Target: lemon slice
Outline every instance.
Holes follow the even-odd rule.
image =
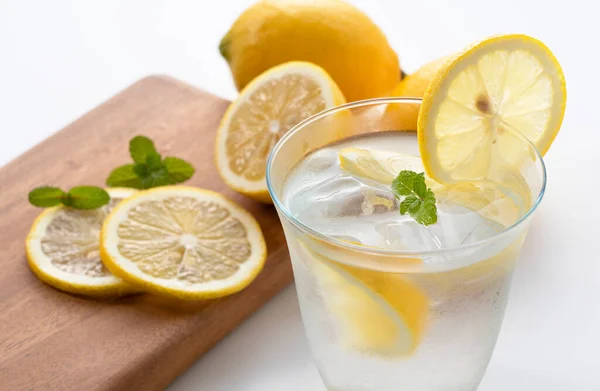
[[[265,172],[268,155],[275,144],[286,132],[301,121],[323,110],[345,103],[344,97],[333,80],[322,68],[307,62],[290,62],[273,68],[260,75],[242,90],[239,97],[230,105],[221,122],[218,130],[215,151],[217,169],[225,182],[236,191],[263,202],[271,202],[266,185]]]
[[[100,244],[102,258],[108,269],[118,276],[148,291],[172,297],[191,300],[220,297],[239,291],[248,285],[262,269],[266,258],[266,247],[260,226],[252,215],[236,204],[217,193],[207,190],[182,186],[165,186],[141,192],[118,205],[107,218],[102,228]]]
[[[523,141],[518,140],[520,134],[526,136],[543,155],[547,151],[558,132],[564,115],[566,100],[565,80],[560,65],[547,47],[536,39],[522,35],[505,35],[491,38],[478,43],[455,57],[436,76],[426,91],[419,114],[418,127],[419,145],[426,173],[438,182],[444,183],[485,178],[493,167],[505,164],[518,164],[526,153]]]
[[[344,148],[338,152],[338,156],[341,168],[355,176],[367,178],[383,184],[391,184],[400,171],[405,170],[409,170],[419,172],[423,172],[423,165],[421,161],[418,157],[406,154],[381,150],[374,150],[354,148]]]
[[[414,352],[422,338],[427,321],[429,301],[425,293],[416,285],[399,274],[357,268],[337,263],[324,257],[301,242],[298,242],[299,255],[312,269],[322,293],[324,302],[335,328],[343,343],[347,348],[365,353],[391,357],[410,355]]]
[[[133,195],[136,191],[132,189],[116,188],[106,189],[111,198],[110,204],[95,210],[80,210],[61,206],[45,209],[35,221],[26,239],[26,252],[29,265],[33,272],[44,282],[60,290],[76,294],[95,296],[117,296],[134,292],[133,288],[116,277],[105,268],[101,261],[99,247],[100,229],[105,218],[113,207],[122,200]]]
[[[512,225],[528,210],[531,202],[530,192],[523,178],[513,174],[509,181],[507,176],[505,187],[487,179],[468,182],[463,182],[445,185],[436,182],[426,176],[426,183],[433,191],[439,204],[450,204],[459,205],[475,211],[483,217],[498,223],[505,227]],[[423,165],[421,159],[412,155],[382,150],[351,148],[345,148],[337,152],[341,168],[353,176],[365,178],[387,185],[391,184],[400,171],[407,170],[423,172]]]

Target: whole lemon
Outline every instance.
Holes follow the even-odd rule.
[[[422,98],[427,88],[435,76],[445,65],[448,61],[452,59],[452,56],[445,56],[424,65],[415,72],[403,78],[391,94],[391,96],[398,97],[403,97]],[[417,131],[417,121],[420,104],[391,104],[385,112],[385,123],[390,127],[396,130]]]
[[[381,30],[363,13],[352,5],[340,0],[264,0],[256,3],[240,15],[220,42],[220,52],[229,64],[237,89],[240,90],[254,78],[271,67],[290,61],[308,61],[320,66],[330,74],[348,101],[384,96],[392,91],[400,79],[399,60]]]

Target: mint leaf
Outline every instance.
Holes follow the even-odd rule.
[[[413,180],[413,190],[417,195],[421,195],[424,197],[427,191],[426,183],[425,182],[424,173],[421,173],[420,175]]]
[[[400,212],[402,215],[416,211],[419,206],[421,201],[416,197],[413,195],[409,195],[411,196],[408,196],[401,202],[400,207]]]
[[[107,204],[110,200],[110,196],[104,189],[93,186],[81,186],[70,189],[63,201],[64,204],[79,209],[95,209]]]
[[[400,204],[400,214],[409,214],[414,218],[417,223],[425,225],[431,225],[437,222],[437,209],[435,196],[432,190],[426,187],[424,173],[418,173],[407,170],[402,170],[392,183],[392,189],[397,198],[405,197]]]
[[[33,205],[39,207],[50,207],[55,206],[61,204],[62,200],[65,195],[64,191],[59,188],[55,187],[43,186],[45,187],[39,187],[31,191],[28,196],[29,202]]]
[[[152,171],[158,170],[164,167],[162,160],[161,155],[157,153],[149,153],[146,159],[146,166],[147,164],[149,170]]]
[[[413,193],[413,188],[415,179],[418,175],[417,173],[412,171],[405,170],[401,171],[392,184],[392,189],[397,196],[407,196]]]
[[[33,205],[41,207],[49,207],[61,204],[78,209],[95,209],[108,203],[110,200],[108,193],[102,188],[91,186],[82,186],[73,188],[67,193],[56,187],[43,187],[37,188],[29,193],[29,200]]]
[[[150,170],[149,169],[148,165],[144,163],[137,163],[133,164],[133,170],[134,172],[140,179],[148,175]]]
[[[144,136],[136,136],[130,140],[129,148],[130,154],[135,163],[139,163],[146,164],[149,155],[158,155],[160,160],[160,156],[156,150],[153,141],[148,138]]]
[[[173,157],[168,157],[163,160],[161,156],[156,150],[154,144],[150,139],[144,136],[136,136],[130,142],[130,153],[135,163],[122,166],[113,170],[107,179],[107,185],[112,186],[119,186],[145,189],[172,184],[180,183],[189,179],[195,172],[194,168],[187,162],[181,159]]]
[[[141,178],[142,185],[144,189],[147,189],[155,187],[164,186],[169,184],[169,176],[168,172],[165,167],[149,172],[148,174]]]
[[[173,157],[168,157],[163,160],[163,162],[168,172],[169,178],[169,183],[174,184],[184,182],[191,178],[195,172],[195,170],[191,164],[182,159],[177,158]]]
[[[435,200],[432,202],[426,201],[422,203],[418,209],[416,209],[414,213],[411,213],[411,216],[419,223],[425,225],[429,225],[437,223],[437,208],[435,204]]]
[[[131,188],[142,189],[143,187],[141,180],[137,173],[134,170],[134,164],[128,164],[118,167],[113,170],[109,176],[106,181],[107,186],[112,187],[127,187]]]

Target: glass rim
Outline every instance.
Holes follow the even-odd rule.
[[[290,211],[281,201],[275,192],[271,177],[271,173],[274,160],[282,146],[299,130],[312,123],[337,112],[359,107],[393,103],[420,104],[423,100],[419,98],[393,97],[383,97],[356,101],[333,107],[322,111],[309,117],[295,125],[278,141],[269,154],[266,169],[266,180],[268,191],[277,209],[283,213],[287,220],[303,232],[321,240],[347,250],[389,257],[391,256],[404,257],[425,256],[462,251],[486,245],[511,233],[528,219],[538,207],[545,193],[547,181],[547,173],[544,160],[536,146],[526,137],[519,133],[523,142],[532,148],[541,166],[542,172],[542,185],[537,197],[527,212],[522,215],[517,221],[494,236],[471,243],[431,250],[403,250],[367,247],[338,239],[315,230],[292,215]]]

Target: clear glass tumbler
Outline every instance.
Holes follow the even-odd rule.
[[[273,149],[267,164],[267,183],[285,232],[293,267],[298,298],[307,337],[315,362],[327,389],[331,391],[455,391],[475,390],[481,381],[493,351],[502,322],[513,270],[533,213],[543,196],[546,180],[545,166],[536,148],[522,136],[515,134],[510,162],[489,171],[490,178],[504,194],[516,195],[516,201],[520,206],[519,213],[493,236],[459,245],[425,250],[365,246],[336,236],[330,236],[295,215],[284,195],[287,177],[307,155],[325,146],[351,137],[379,132],[411,130],[421,100],[400,98],[383,98],[351,103],[322,112],[300,123],[284,136]],[[415,132],[397,132],[402,139],[400,152],[419,156]],[[445,201],[438,196],[438,203]]]

